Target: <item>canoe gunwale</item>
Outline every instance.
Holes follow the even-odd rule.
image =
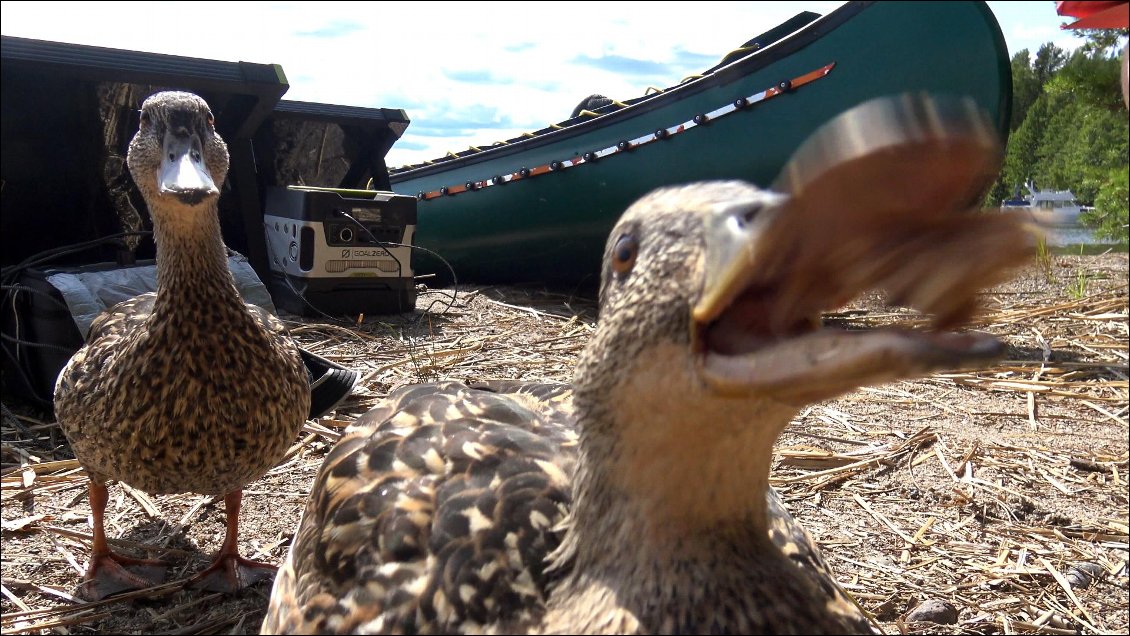
[[[597,109],[597,117],[580,115],[527,134],[532,136],[514,138],[486,148],[475,147],[421,164],[390,168],[390,182],[395,184],[521,153],[545,146],[566,141],[574,137],[591,134],[603,128],[616,125],[686,99],[699,93],[741,80],[753,73],[789,57],[847,22],[874,2],[859,0],[845,4],[834,11],[810,22],[793,32],[730,62],[710,69],[701,76],[670,87],[660,92],[639,96],[621,103],[626,106],[608,105]]]
[[[419,200],[429,200],[445,196],[451,196],[517,181],[590,163],[612,155],[630,152],[650,143],[660,141],[710,123],[717,119],[794,90],[828,75],[835,67],[835,61],[790,80],[783,80],[776,85],[747,96],[740,97],[733,101],[707,112],[695,115],[692,119],[633,138],[622,140],[613,145],[584,153],[580,156],[563,160],[557,160],[530,168],[524,167],[514,172],[439,188],[431,191],[421,191],[416,195]]]
[[[850,107],[879,96],[922,93],[967,97],[986,110],[1003,144],[1007,140],[1011,95],[1010,62],[998,23],[985,3],[854,2],[794,28],[797,18],[776,27],[778,39],[763,33],[729,54],[702,76],[623,105],[596,107],[596,116],[576,116],[546,133],[504,146],[473,149],[432,165],[392,174],[393,190],[419,199],[420,213],[417,243],[439,253],[458,271],[460,279],[487,283],[534,282],[573,285],[598,279],[602,249],[615,219],[634,200],[656,187],[707,179],[740,179],[769,188],[791,152],[823,122]],[[416,253],[417,270],[443,275],[438,261]]]

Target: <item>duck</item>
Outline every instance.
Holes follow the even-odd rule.
[[[214,117],[205,99],[185,91],[160,91],[142,103],[139,127],[128,146],[127,167],[149,210],[156,244],[156,290],[108,307],[92,324],[85,344],[69,359],[57,378],[54,393],[54,413],[76,457],[88,476],[93,535],[89,564],[77,594],[90,601],[163,582],[167,562],[129,557],[110,550],[104,525],[109,482],[118,481],[155,495],[190,492],[223,496],[226,509],[226,537],[212,564],[189,581],[190,586],[229,593],[274,576],[277,567],[241,557],[238,548],[239,515],[243,488],[276,465],[294,441],[310,410],[310,379],[297,346],[282,323],[267,310],[243,302],[230,272],[218,216],[218,199],[230,164],[227,146],[216,130]]]
[[[800,147],[772,189],[730,179],[660,187],[635,201],[613,226],[604,249],[596,327],[579,356],[571,383],[446,381],[400,386],[348,428],[321,465],[263,619],[260,633],[873,633],[873,622],[840,584],[818,546],[769,484],[774,442],[801,408],[860,387],[922,376],[941,369],[976,368],[1001,355],[1002,343],[987,334],[957,330],[975,313],[979,291],[1006,278],[1028,253],[1020,220],[973,211],[971,194],[991,183],[1000,159],[999,141],[982,113],[921,96],[868,102],[830,121]],[[821,320],[822,312],[875,287],[923,312],[929,327],[850,330]]]

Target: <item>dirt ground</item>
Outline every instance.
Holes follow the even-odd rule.
[[[1127,253],[1053,257],[985,295],[986,315],[973,327],[999,335],[1010,345],[1006,359],[975,373],[938,374],[922,380],[868,388],[804,410],[779,440],[773,481],[796,516],[821,544],[839,579],[887,633],[1128,633],[1128,584],[1128,350]],[[37,413],[5,397],[2,445],[2,633],[256,633],[268,600],[269,586],[262,583],[233,597],[181,589],[177,581],[205,566],[224,538],[223,501],[194,494],[153,496],[117,485],[111,487],[106,529],[118,548],[174,562],[166,585],[102,603],[81,603],[71,596],[83,573],[91,542],[86,482],[50,413]],[[462,287],[453,305],[449,288],[420,295],[416,314],[344,323],[293,319],[292,330],[304,347],[362,372],[359,389],[332,414],[308,425],[285,462],[245,490],[240,539],[243,555],[276,563],[283,560],[313,477],[340,430],[400,384],[440,379],[569,380],[574,359],[594,328],[593,301],[530,288]],[[850,324],[913,323],[915,316],[868,297],[837,314]],[[957,614],[953,623],[910,622],[907,613],[927,601],[949,604]]]

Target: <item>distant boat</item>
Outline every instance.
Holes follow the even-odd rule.
[[[1069,190],[1056,190],[1040,189],[1033,183],[1029,182],[1025,186],[1029,193],[1029,197],[1021,197],[1018,192],[1011,198],[1004,200],[1001,206],[1002,210],[1020,210],[1028,212],[1036,223],[1044,226],[1065,227],[1077,227],[1081,225],[1079,217],[1084,209],[1077,201],[1074,194]]]

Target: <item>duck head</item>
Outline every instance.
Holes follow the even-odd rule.
[[[969,321],[983,289],[1003,280],[1030,252],[1031,241],[1018,217],[980,212],[977,202],[1000,168],[1000,139],[978,110],[930,98],[868,103],[835,119],[799,148],[773,191],[736,181],[704,182],[655,190],[632,205],[615,226],[605,247],[599,325],[578,363],[575,379],[577,407],[590,414],[581,432],[590,453],[606,454],[626,491],[658,500],[685,519],[706,520],[748,499],[753,477],[765,480],[772,444],[799,408],[861,387],[987,364],[1002,353],[1003,345],[987,334],[948,331]],[[883,290],[889,302],[921,310],[923,328],[847,329],[821,316],[870,290]]]
[[[127,161],[131,174],[152,211],[172,207],[195,207],[207,202],[216,203],[227,172],[229,161],[226,145],[215,129],[213,116],[207,103],[197,95],[187,92],[167,91],[151,95],[142,105],[139,129],[131,141]]]

